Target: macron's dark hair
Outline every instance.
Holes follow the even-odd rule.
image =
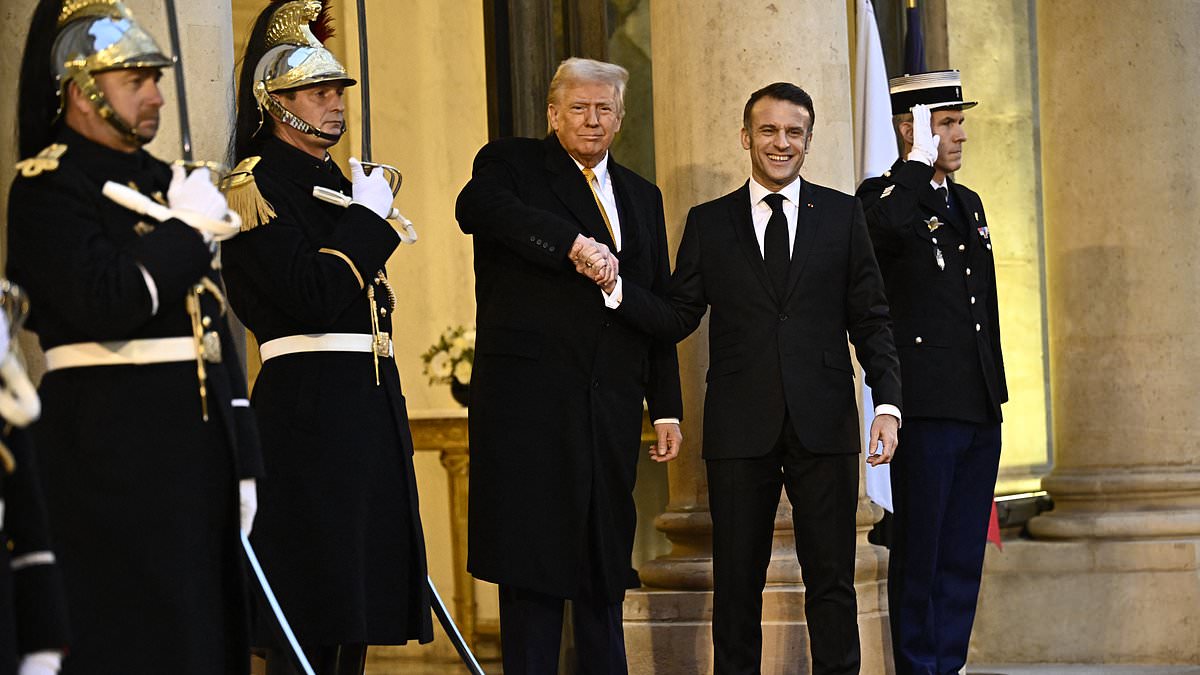
[[[777,82],[768,85],[752,93],[745,105],[743,115],[743,128],[750,132],[750,118],[751,110],[756,102],[763,98],[771,98],[790,102],[805,108],[810,114],[810,133],[815,125],[815,112],[810,95],[803,89],[793,84],[785,82]]]
[[[18,87],[18,108],[17,135],[19,153],[22,158],[34,155],[51,143],[61,122],[58,118],[59,101],[51,61],[51,52],[57,32],[57,19],[61,10],[62,0],[41,0],[34,10],[23,54]]]

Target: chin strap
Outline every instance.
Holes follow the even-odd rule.
[[[300,118],[290,111],[286,109],[280,101],[266,91],[266,86],[264,82],[260,81],[255,83],[253,93],[260,106],[285,123],[303,133],[336,143],[345,132],[346,128],[343,122],[341,131],[335,135],[324,132]]]
[[[81,66],[73,69],[69,78],[76,83],[80,90],[89,100],[103,119],[122,135],[124,139],[141,147],[152,141],[153,137],[148,138],[139,134],[124,120],[120,117],[99,88],[91,74]],[[65,87],[60,90],[60,96],[65,99]]]

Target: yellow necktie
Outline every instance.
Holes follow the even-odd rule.
[[[587,181],[601,215],[604,223],[612,241],[616,246],[616,238],[611,223],[599,194],[596,188],[596,176],[594,172],[591,168],[583,168],[582,173]]]

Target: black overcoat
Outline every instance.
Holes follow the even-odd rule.
[[[644,399],[652,419],[683,416],[674,342],[657,341],[606,308],[599,287],[574,271],[567,255],[580,233],[614,247],[588,184],[553,134],[543,140],[512,138],[489,143],[476,156],[472,178],[458,197],[456,215],[462,231],[473,236],[477,310],[477,339],[470,395],[470,439],[469,570],[480,579],[561,597],[577,597],[583,591],[616,603],[638,581],[630,562],[637,515],[632,495],[639,451]],[[670,272],[660,191],[654,186],[609,158],[623,241],[619,256],[622,281],[663,293]]]
[[[208,291],[201,296],[201,311],[221,338],[223,361],[207,364],[207,422],[203,420],[196,362],[66,368],[47,373],[41,384],[42,418],[31,427],[43,471],[49,514],[66,589],[73,640],[64,668],[76,673],[241,673],[249,670],[243,554],[238,537],[238,478],[258,476],[262,462],[250,409],[233,405],[246,397],[245,379],[218,298]],[[177,220],[150,222],[101,195],[102,184],[108,179],[161,199],[168,191],[170,168],[144,151],[124,153],[98,145],[64,127],[55,142],[67,146],[56,167],[15,177],[9,197],[9,277],[28,291],[32,306],[29,323],[45,349],[71,343],[192,336],[192,323],[184,301],[190,289],[205,276],[219,289],[221,281],[211,252],[194,230]],[[159,304],[156,312],[140,267],[154,280]]]
[[[297,636],[306,645],[401,644],[413,638],[427,643],[432,637],[425,554],[413,464],[413,449],[399,374],[392,358],[380,358],[378,387],[371,353],[310,352],[284,355],[264,362],[255,383],[252,400],[262,434],[266,474],[259,487],[259,513],[252,540]],[[321,161],[271,136],[259,143],[261,159],[253,171],[257,187],[277,216],[225,243],[223,251],[228,289],[233,308],[261,344],[283,336],[326,333],[372,333],[367,285],[376,292],[379,327],[391,334],[393,308],[379,274],[400,241],[393,227],[363,206],[333,206],[311,196],[314,185],[352,194],[351,185],[331,160]]]
[[[11,474],[6,467],[0,467],[0,675],[16,675],[22,655],[45,650],[64,651],[68,644],[65,599],[60,572],[53,556],[53,549],[35,457],[27,430],[12,428],[0,432],[0,440],[15,460]]]
[[[858,189],[890,301],[902,371],[906,416],[951,419],[978,423],[1002,421],[1001,406],[1008,398],[1001,346],[994,257],[986,216],[979,195],[962,185],[948,180],[952,207],[930,185],[934,169],[920,162],[900,160],[883,176],[866,180]]]
[[[703,450],[705,460],[762,457],[774,448],[786,415],[806,449],[819,454],[859,453],[862,448],[853,369],[847,338],[853,345],[877,404],[901,405],[900,374],[885,294],[860,205],[854,197],[804,180],[801,188],[797,227],[785,295],[779,298],[771,283],[754,233],[748,183],[729,194],[690,210],[677,257],[668,304],[636,288],[627,289],[619,313],[650,319],[646,329],[680,338],[694,330],[707,308],[711,307]]]

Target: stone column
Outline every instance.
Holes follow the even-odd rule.
[[[1002,553],[990,552],[974,648],[979,661],[1200,663],[1200,420],[1197,416],[1200,322],[1197,221],[1200,210],[1200,183],[1193,164],[1200,149],[1193,118],[1200,103],[1200,53],[1188,48],[1200,19],[1200,5],[1184,0],[1135,4],[1113,0],[1065,0],[1036,4],[1053,431],[1056,466],[1043,483],[1055,500],[1055,509],[1029,522],[1035,541],[1012,542]]]
[[[743,106],[751,91],[780,80],[795,82],[813,94],[816,113],[813,148],[802,173],[807,179],[852,193],[854,186],[847,5],[817,0],[787,0],[752,6],[730,0],[696,3],[685,0],[660,0],[651,4],[656,169],[657,181],[664,194],[668,233],[673,248],[678,245],[688,207],[721,196],[745,182],[751,163],[739,140]],[[631,672],[711,672],[711,528],[702,451],[702,407],[708,361],[707,322],[679,347],[685,411],[683,453],[669,468],[670,503],[656,524],[672,540],[672,553],[642,566],[641,577],[648,588],[628,594],[625,606],[625,629]],[[785,497],[776,518],[775,544],[764,600],[763,673],[807,673],[808,647],[803,607],[804,594],[795,555],[789,507]],[[865,532],[878,516],[864,499],[860,499],[859,521],[860,541],[857,576],[864,673],[884,673],[886,618],[881,580],[887,553],[865,542]]]

